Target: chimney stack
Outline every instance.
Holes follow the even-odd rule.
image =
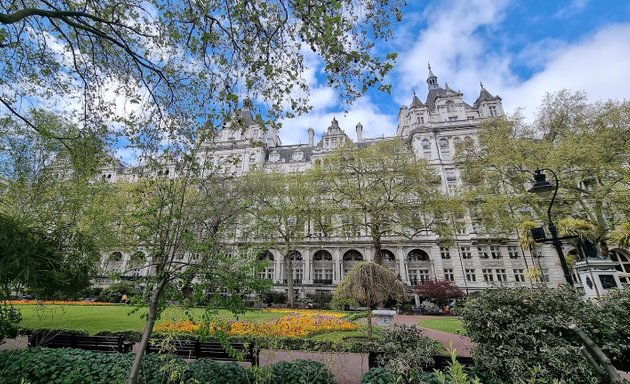
[[[314,147],[314,130],[311,126],[308,130],[308,143],[309,147]]]
[[[363,127],[361,123],[359,122],[356,126],[357,142],[360,143],[363,141]]]

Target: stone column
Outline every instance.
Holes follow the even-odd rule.
[[[337,247],[336,249],[334,249],[332,253],[333,257],[333,284],[337,284],[341,281],[343,268],[342,263],[340,251]]]
[[[307,284],[312,285],[313,283],[312,272],[312,262],[311,251],[309,248],[305,248],[303,254],[303,278],[302,285],[306,285]]]

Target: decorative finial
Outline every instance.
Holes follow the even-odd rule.
[[[416,92],[414,87],[413,91],[413,95],[416,96]]]
[[[481,81],[480,84],[481,88],[484,88],[483,84]]]
[[[429,61],[428,66],[428,70],[431,71],[431,66]]]

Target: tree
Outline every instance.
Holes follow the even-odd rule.
[[[336,289],[333,300],[340,301],[350,299],[354,300],[361,305],[367,306],[370,310],[368,314],[368,338],[372,337],[372,318],[371,310],[375,309],[390,300],[403,301],[406,297],[406,288],[398,278],[393,273],[383,266],[373,262],[363,262],[354,266],[344,277]]]
[[[589,103],[583,93],[571,93],[565,90],[554,94],[548,94],[542,102],[537,119],[533,124],[528,124],[518,115],[507,120],[501,119],[492,120],[482,127],[478,145],[461,146],[458,154],[470,198],[478,205],[479,218],[487,226],[497,230],[515,228],[520,222],[530,219],[540,219],[546,222],[548,202],[527,192],[532,170],[543,168],[554,169],[559,179],[558,195],[552,214],[556,219],[576,215],[594,225],[594,241],[600,245],[598,254],[607,255],[607,241],[610,231],[628,220],[630,170],[627,166],[626,155],[630,149],[630,103],[614,101]],[[505,201],[497,205],[497,195]],[[502,216],[507,220],[495,220]]]
[[[268,174],[261,171],[249,173],[245,178],[245,189],[251,204],[248,208],[245,222],[251,217],[249,230],[253,232],[259,240],[265,240],[270,244],[277,243],[282,246],[282,251],[287,282],[289,307],[294,307],[293,282],[293,259],[295,255],[295,246],[312,236],[314,228],[311,224],[314,217],[319,217],[318,213],[326,207],[322,203],[321,196],[310,173],[275,173]]]
[[[236,186],[230,175],[208,169],[204,162],[200,165],[195,154],[202,145],[200,140],[192,148],[174,149],[158,161],[148,159],[141,179],[125,187],[128,206],[124,211],[127,216],[119,218],[124,230],[134,235],[136,249],[142,249],[148,255],[144,264],[138,267],[149,271],[142,282],[145,286],[148,303],[147,321],[128,379],[128,383],[135,383],[155,323],[165,305],[165,291],[180,291],[184,296],[192,291],[190,302],[210,300],[209,308],[220,304],[238,313],[245,308],[239,296],[264,289],[259,280],[252,275],[257,270],[255,255],[248,251],[247,245],[239,244],[234,236],[236,221],[243,208],[244,200],[239,198]]]
[[[80,1],[59,1],[31,0],[19,3],[3,0],[0,4],[0,42],[3,83],[12,85],[2,89],[0,104],[15,118],[23,121],[36,131],[44,133],[21,106],[35,100],[46,105],[46,99],[64,105],[61,110],[101,137],[115,132],[111,123],[123,126],[140,141],[176,129],[169,120],[174,113],[198,121],[217,121],[233,110],[244,93],[265,104],[272,122],[281,114],[291,115],[308,111],[308,81],[303,77],[305,52],[310,49],[322,59],[328,84],[338,89],[344,100],[354,100],[371,87],[390,90],[384,80],[396,57],[394,53],[374,49],[376,40],[389,38],[391,23],[402,18],[403,0],[377,2],[341,0],[325,5],[315,1],[276,0],[184,1],[179,2],[130,0]],[[70,144],[75,136],[59,136],[59,140]],[[138,133],[140,127],[150,128]]]
[[[464,295],[463,291],[453,282],[446,280],[428,280],[419,285],[415,286],[414,289],[415,293],[424,298],[435,301],[439,306],[445,306],[448,300],[463,297]]]
[[[339,212],[343,212],[341,226],[363,227],[371,235],[375,263],[383,264],[381,246],[383,238],[387,236],[399,236],[410,238],[433,231],[447,238],[453,228],[445,223],[455,207],[452,201],[442,194],[440,181],[432,167],[423,159],[417,159],[409,147],[401,140],[396,139],[376,143],[363,148],[351,146],[343,146],[330,156],[325,158],[318,170],[323,189]]]

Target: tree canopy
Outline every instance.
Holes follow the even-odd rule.
[[[501,232],[511,231],[524,221],[538,219],[546,222],[546,210],[550,202],[527,192],[532,178],[532,172],[537,169],[548,168],[556,171],[559,181],[558,195],[552,214],[557,219],[566,218],[573,215],[589,222],[593,227],[593,238],[603,246],[603,255],[611,231],[630,220],[630,170],[626,156],[630,151],[630,103],[625,101],[589,102],[583,92],[572,93],[566,90],[553,94],[548,94],[541,104],[537,120],[532,124],[527,124],[520,116],[490,121],[481,128],[478,145],[460,147],[458,159],[461,163],[468,196],[477,218],[490,230]]]
[[[338,0],[326,4],[313,0],[305,0],[153,1],[132,0],[60,1],[31,0],[20,2],[1,0],[0,5],[0,67],[2,88],[0,102],[3,109],[39,132],[41,128],[26,114],[30,106],[48,106],[73,117],[84,127],[104,135],[111,133],[112,123],[131,133],[148,126],[139,141],[164,130],[171,132],[181,127],[181,122],[214,124],[247,96],[264,104],[263,110],[272,123],[281,115],[291,115],[308,111],[308,81],[304,76],[306,58],[313,54],[321,59],[328,85],[336,88],[344,101],[353,101],[371,87],[390,90],[385,80],[397,55],[382,47],[376,49],[376,41],[390,38],[392,23],[402,18],[403,0],[371,1]]]
[[[377,263],[382,264],[381,242],[385,236],[398,236],[410,239],[433,231],[446,239],[450,237],[452,226],[445,224],[447,219],[458,210],[458,204],[455,199],[450,199],[442,193],[441,182],[435,170],[423,159],[418,159],[406,143],[398,139],[374,143],[366,147],[343,146],[330,156],[325,158],[318,168],[322,188],[338,211],[343,213],[342,227],[363,228],[371,237],[374,250],[374,259]]]

